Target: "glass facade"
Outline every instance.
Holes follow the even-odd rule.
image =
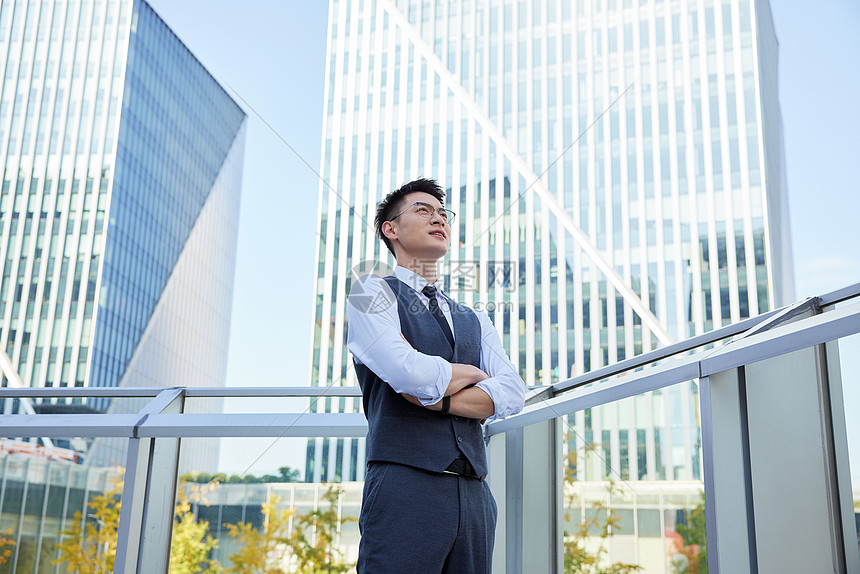
[[[356,385],[346,344],[345,306],[353,267],[368,259],[393,264],[371,229],[375,205],[388,191],[420,175],[436,177],[448,191],[447,203],[458,215],[445,268],[449,291],[461,302],[488,312],[527,385],[548,385],[768,310],[794,300],[776,70],[777,46],[768,2],[747,0],[663,1],[605,0],[572,3],[476,0],[432,1],[331,0],[330,6],[321,171],[316,283],[310,385]],[[595,446],[593,461],[584,455],[577,466],[580,478],[603,479],[609,469],[632,480],[701,480],[698,388],[692,383],[570,416],[569,427],[575,439]],[[362,480],[364,469],[362,440],[321,438],[308,442],[306,480]],[[358,400],[324,399],[315,404],[319,411],[358,411]]]
[[[100,468],[55,461],[47,461],[36,458],[4,454],[0,459],[0,526],[8,539],[3,549],[10,551],[4,562],[0,564],[0,574],[39,573],[61,574],[69,571],[66,565],[51,564],[59,556],[57,546],[63,539],[61,533],[69,531],[75,524],[76,512],[78,521],[98,526],[97,519],[89,505],[95,496],[100,495],[122,480],[122,474],[118,468]]]
[[[225,379],[243,148],[245,114],[145,2],[131,0],[40,2],[3,1],[0,7],[0,60],[5,70],[0,99],[0,156],[2,175],[0,259],[5,267],[0,294],[1,341],[18,375],[3,385],[50,386],[162,386],[181,379],[190,385],[222,386]],[[87,458],[95,464],[121,463],[125,446],[96,443]],[[85,407],[116,412],[119,406],[90,400]]]

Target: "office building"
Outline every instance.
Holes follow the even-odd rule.
[[[2,167],[0,258],[4,267],[0,297],[0,341],[13,367],[4,370],[3,385],[72,387],[99,386],[223,386],[225,381],[244,143],[245,113],[144,0],[25,2],[4,0],[0,9],[0,62],[4,70],[0,96],[0,163]],[[124,464],[125,441],[92,444],[84,459],[95,465]],[[76,405],[34,404],[38,412],[91,408],[115,413],[137,408],[129,403],[88,400]],[[185,454],[184,468],[217,466],[217,442]],[[217,407],[196,403],[188,409]]]
[[[421,175],[437,178],[447,191],[446,205],[457,213],[445,269],[449,295],[488,312],[527,385],[549,385],[794,301],[777,73],[777,42],[768,1],[593,0],[588,2],[331,0],[329,16],[317,250],[317,274],[310,385],[356,385],[346,344],[345,305],[356,267],[369,260],[394,265],[372,232],[375,204],[388,192]],[[701,480],[698,392],[692,382],[570,416],[567,447],[578,452],[578,479]],[[364,469],[362,440],[319,438],[308,442],[307,480],[362,480]],[[315,407],[321,411],[359,411],[359,400],[323,399]]]

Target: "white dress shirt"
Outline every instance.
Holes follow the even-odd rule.
[[[348,332],[348,347],[357,363],[365,365],[397,392],[413,395],[425,406],[433,404],[442,399],[452,378],[452,365],[440,357],[418,352],[402,337],[396,298],[388,285],[381,277],[370,275],[362,278],[351,290],[347,306]],[[495,406],[494,418],[503,418],[521,411],[524,401],[525,385],[504,349],[499,334],[486,313],[475,311],[481,325],[481,352],[480,369],[490,376],[476,385],[489,395]],[[394,276],[415,290],[419,299],[429,308],[429,300],[421,291],[429,282],[411,270],[397,265]],[[436,285],[439,306],[454,333],[448,297],[442,291],[438,280]]]

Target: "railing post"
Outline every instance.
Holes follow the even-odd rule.
[[[114,572],[118,574],[132,574],[136,573],[141,540],[142,519],[146,502],[146,483],[149,472],[149,454],[153,439],[130,438],[127,451],[127,461],[125,471],[122,496]]]
[[[128,457],[124,482],[115,568],[117,574],[148,573],[166,573],[169,565],[170,545],[173,523],[180,444],[180,438],[142,438],[134,437],[129,439]],[[182,413],[184,408],[184,392],[180,389],[167,389],[161,393],[140,413],[144,415],[137,427],[142,426],[150,413]]]

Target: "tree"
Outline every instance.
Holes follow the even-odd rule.
[[[264,520],[262,530],[257,530],[251,523],[226,524],[230,536],[239,542],[239,550],[228,557],[233,565],[225,572],[241,574],[279,574],[285,571],[280,567],[285,564],[289,556],[287,541],[290,519],[293,514],[293,509],[278,509],[277,505],[281,498],[270,494],[269,500],[261,505]]]
[[[357,520],[353,517],[338,518],[337,505],[339,499],[343,492],[342,488],[331,485],[323,498],[328,502],[328,511],[319,508],[305,515],[299,515],[290,537],[290,545],[297,561],[297,572],[301,574],[343,574],[352,568],[355,564],[346,563],[342,552],[334,544],[337,533],[342,525],[347,522]],[[310,542],[307,535],[308,528],[313,531],[314,543]]]
[[[82,512],[76,511],[70,529],[60,533],[61,541],[58,545],[59,557],[53,561],[54,565],[63,563],[71,574],[98,574],[112,572],[115,561],[123,479],[120,473],[106,491],[93,497],[87,504],[87,521],[82,520]],[[218,543],[208,533],[208,522],[196,522],[185,488],[180,487],[180,499],[175,508],[176,521],[173,526],[169,574],[217,574],[223,571],[217,561],[207,559],[208,554]],[[197,489],[191,488],[192,499],[201,501],[204,493],[215,485],[208,485]]]
[[[283,574],[292,563],[292,571],[301,574],[343,574],[355,565],[344,561],[343,553],[334,545],[337,533],[344,523],[356,520],[352,517],[338,518],[337,503],[343,491],[332,484],[325,493],[324,500],[328,502],[328,509],[319,508],[303,515],[296,515],[294,509],[277,509],[280,497],[272,496],[261,506],[264,521],[262,530],[255,529],[251,524],[241,522],[236,525],[227,525],[231,537],[238,540],[239,550],[229,557],[233,565],[227,572],[240,574]],[[294,520],[290,531],[290,518]]]
[[[608,565],[604,565],[608,553],[607,542],[620,528],[620,517],[605,501],[596,501],[591,504],[595,515],[583,521],[572,535],[565,533],[564,552],[564,574],[627,574],[641,570],[639,565],[616,562]],[[596,533],[601,542],[596,552],[589,552],[586,548],[586,541],[595,535],[591,533]],[[606,491],[611,495],[618,493],[618,487],[611,481]]]
[[[278,475],[268,474],[257,476],[251,474],[235,475],[228,476],[222,472],[211,474],[203,472],[195,471],[181,475],[179,479],[193,483],[236,483],[251,484],[272,483],[299,482],[300,475],[299,471],[287,466],[278,468]]]
[[[607,542],[620,528],[620,516],[604,501],[597,501],[591,504],[595,515],[583,521],[573,533],[564,533],[564,574],[628,574],[641,570],[641,566],[617,562],[606,565],[608,551]],[[566,455],[564,469],[564,484],[572,486],[576,479],[576,469],[577,451],[573,450]],[[589,551],[586,547],[587,541],[593,537],[592,531],[600,538],[600,544],[596,552]],[[576,496],[570,488],[571,495],[566,494],[565,507],[570,508],[576,505]],[[610,496],[618,493],[618,487],[611,480],[606,490]],[[593,448],[592,444],[585,448]]]
[[[60,533],[61,540],[58,544],[59,557],[52,564],[65,563],[69,572],[75,574],[96,574],[112,572],[116,553],[117,535],[121,502],[120,498],[123,481],[121,474],[113,479],[109,488],[102,493],[94,496],[86,506],[90,511],[85,522],[80,511],[75,511],[70,528]]]
[[[290,468],[289,466],[279,467],[278,471],[281,479],[280,482],[298,482],[299,480],[300,474],[299,470]]]
[[[208,533],[209,527],[209,521],[198,521],[191,509],[191,501],[204,502],[203,496],[206,492],[210,492],[216,485],[211,483],[201,487],[192,486],[180,489],[180,497],[175,509],[176,522],[174,523],[170,553],[169,574],[219,574],[224,571],[217,560],[208,559],[210,552],[218,546],[218,541]],[[191,494],[190,500],[187,493]]]
[[[0,565],[5,564],[11,556],[13,552],[11,548],[15,546],[16,542],[10,538],[6,537],[12,534],[12,529],[8,528],[0,537]]]

